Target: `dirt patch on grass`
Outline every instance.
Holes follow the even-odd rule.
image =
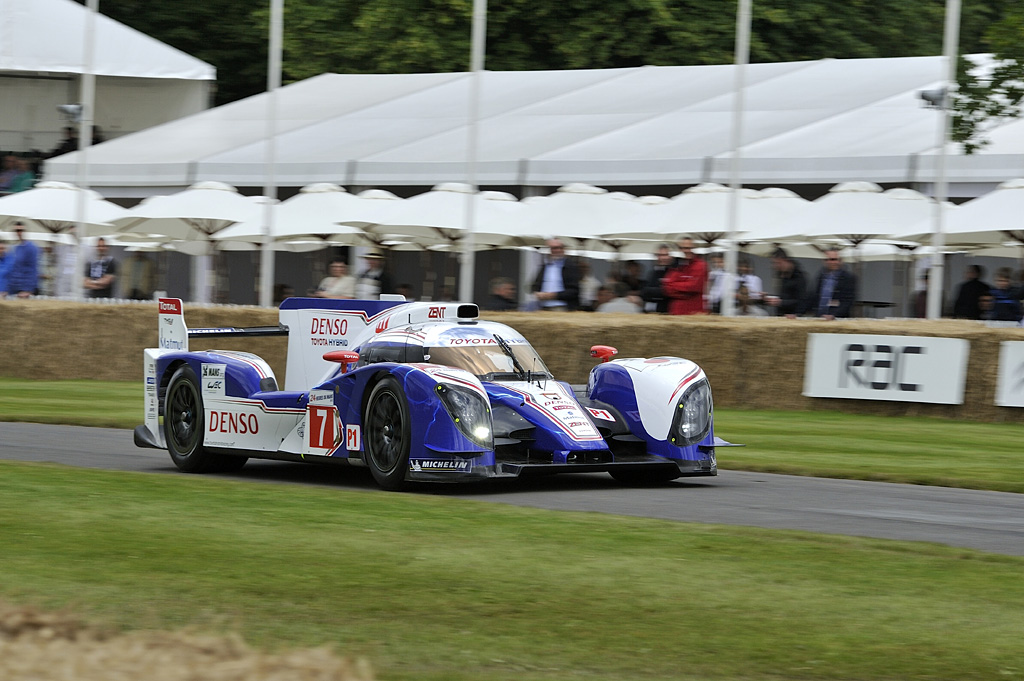
[[[371,681],[373,675],[368,663],[343,658],[324,648],[297,650],[280,654],[267,654],[252,649],[236,637],[206,637],[175,633],[147,632],[111,634],[86,625],[69,615],[13,606],[0,602],[0,679],[7,681],[118,681]]]

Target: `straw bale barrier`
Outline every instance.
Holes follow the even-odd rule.
[[[529,338],[557,378],[583,384],[595,361],[588,356],[591,344],[617,346],[620,357],[683,356],[700,364],[709,377],[718,406],[757,409],[806,410],[836,410],[867,414],[912,415],[995,422],[1024,422],[1024,409],[995,407],[994,400],[1000,341],[1024,339],[1024,329],[990,328],[974,321],[884,320],[866,319],[826,322],[812,319],[692,317],[574,313],[509,313],[484,313],[483,317],[509,324]],[[0,376],[37,379],[66,379],[141,380],[143,348],[157,345],[156,309],[153,303],[114,305],[31,300],[0,302]],[[809,398],[802,396],[806,343],[808,333],[845,333],[966,338],[971,344],[964,404],[940,405],[876,401]],[[191,327],[276,325],[278,311],[251,307],[207,307],[186,304],[186,323]],[[232,349],[253,352],[268,361],[281,381],[285,374],[286,341],[284,337],[238,339],[191,339],[191,349]]]

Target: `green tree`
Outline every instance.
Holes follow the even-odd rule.
[[[101,13],[190,55],[217,67],[217,90],[214,103],[221,104],[259,93],[266,89],[267,56],[267,37],[266,26],[261,26],[253,15],[250,4],[233,0],[204,0],[200,2],[153,2],[149,0],[99,0]]]
[[[736,1],[676,0],[503,0],[489,2],[486,65],[489,70],[567,69],[727,63],[733,60]],[[472,0],[352,0],[328,3],[317,0],[284,0],[284,83],[328,72],[357,73],[439,72],[468,69]],[[945,0],[753,0],[751,61],[760,62],[818,59],[936,55],[941,52]],[[265,90],[269,1],[205,0],[201,3],[155,3],[148,0],[100,0],[102,13],[214,65],[218,70],[218,105]],[[1009,12],[1016,0],[965,0],[960,44],[963,52],[983,51],[1021,25],[1019,9]]]
[[[1024,7],[1010,8],[999,20],[991,24],[985,34],[985,42],[992,52],[990,68],[978,68],[972,61],[961,59],[958,71],[958,89],[953,98],[952,139],[962,143],[968,155],[989,143],[986,133],[996,125],[1024,114]]]

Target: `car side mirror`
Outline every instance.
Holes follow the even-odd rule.
[[[618,353],[617,349],[613,347],[604,345],[595,345],[590,348],[591,357],[598,358],[604,363],[608,361]]]
[[[348,371],[348,366],[359,361],[359,354],[355,352],[346,350],[337,350],[328,352],[323,354],[323,359],[327,361],[340,363],[341,367],[341,373],[344,374]]]

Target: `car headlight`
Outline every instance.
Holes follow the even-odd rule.
[[[446,409],[461,432],[474,443],[487,450],[493,449],[493,437],[491,413],[489,403],[476,392],[447,384],[439,383],[435,389]]]
[[[678,446],[686,446],[695,444],[704,438],[710,430],[712,415],[712,400],[710,387],[706,379],[699,382],[686,391],[677,404],[670,433],[670,440]]]

